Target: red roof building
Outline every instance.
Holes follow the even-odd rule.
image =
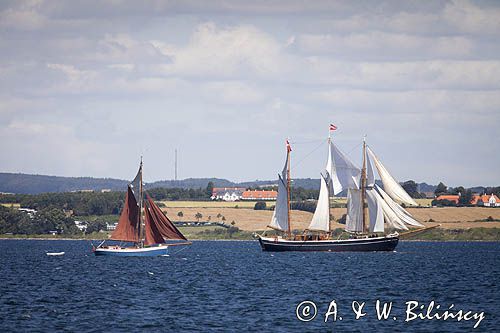
[[[494,194],[489,195],[485,194],[481,195],[473,195],[471,202],[472,205],[480,205],[490,207],[500,207],[500,199]]]
[[[243,192],[242,196],[242,200],[276,200],[278,192],[273,190],[269,191],[265,190],[248,190]]]
[[[500,200],[497,196],[493,194],[489,195],[485,194],[481,195],[474,194],[470,202],[471,205],[474,205],[490,207],[500,207]],[[458,204],[460,196],[458,195],[441,195],[436,198],[436,200],[446,200],[456,203],[454,204]]]
[[[439,195],[436,199],[437,201],[442,200],[446,200],[457,203],[458,204],[460,196],[458,195]]]

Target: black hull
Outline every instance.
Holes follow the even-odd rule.
[[[338,240],[306,241],[295,241],[264,237],[260,237],[259,240],[261,247],[263,251],[281,252],[288,251],[316,251],[339,252],[363,252],[386,251],[393,251],[396,247],[399,240],[399,236],[387,236],[385,237],[363,238],[358,239]]]

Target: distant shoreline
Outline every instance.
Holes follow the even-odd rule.
[[[28,240],[32,241],[36,240],[45,241],[78,241],[99,242],[104,240],[102,239],[71,238],[41,237],[5,237],[3,234],[0,238],[0,241],[7,240]],[[438,238],[426,239],[419,238],[415,239],[400,239],[399,242],[500,242],[500,239],[454,239]],[[203,242],[206,241],[250,241],[257,242],[257,239],[245,239],[241,238],[221,239],[213,238],[215,239],[204,239],[190,238],[189,241]]]

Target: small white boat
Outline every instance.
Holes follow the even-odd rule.
[[[61,256],[65,254],[65,252],[47,252],[46,255],[51,256]]]

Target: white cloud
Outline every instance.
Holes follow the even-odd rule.
[[[269,35],[252,26],[238,26],[226,28],[218,28],[214,23],[210,22],[199,25],[191,37],[189,44],[184,47],[176,47],[169,45],[159,46],[165,55],[172,57],[173,63],[161,66],[165,73],[177,75],[205,78],[209,77],[222,78],[229,78],[242,75],[249,76],[266,76],[281,72],[283,65],[283,54],[281,54],[281,46]]]
[[[35,0],[33,1],[18,2],[14,8],[8,8],[1,12],[0,13],[0,27],[16,30],[34,31],[43,27],[47,23],[47,19],[39,13],[40,6],[42,1]]]
[[[482,8],[476,5],[479,2],[473,2],[466,0],[453,0],[445,6],[443,13],[443,19],[459,31],[468,33],[483,34],[491,34],[496,35],[500,34],[500,8],[496,7]]]
[[[234,81],[220,81],[218,82],[211,82],[201,85],[202,93],[205,99],[218,103],[233,105],[237,105],[239,106],[253,104],[261,102],[265,99],[265,95],[261,90],[256,87],[244,82]]]
[[[446,58],[457,59],[470,56],[474,45],[472,41],[468,38],[459,36],[433,37],[426,37],[395,33],[390,33],[375,31],[370,32],[356,33],[342,35],[336,34],[319,35],[315,34],[308,34],[299,36],[297,43],[299,50],[306,54],[313,54],[317,55],[326,54],[342,59],[356,61],[361,59],[372,60],[382,60],[407,59],[411,60],[440,59]]]
[[[456,157],[465,154],[489,164],[499,164],[498,154],[487,154],[477,147],[478,137],[495,137],[500,105],[500,44],[497,40],[499,5],[474,2],[418,2],[414,3],[329,1],[306,4],[301,1],[285,2],[161,2],[145,6],[135,1],[105,2],[97,6],[91,2],[71,3],[52,1],[7,4],[0,14],[0,134],[4,156],[0,170],[48,173],[53,174],[127,177],[131,172],[116,170],[116,165],[135,163],[138,155],[154,151],[155,161],[149,165],[149,180],[169,178],[164,166],[172,163],[168,153],[176,147],[183,151],[183,177],[218,176],[242,180],[273,177],[282,162],[281,150],[284,138],[314,140],[323,136],[326,124],[333,121],[339,124],[338,140],[346,142],[346,147],[357,145],[362,134],[369,133],[396,174],[425,180],[437,177],[435,168],[427,168],[434,155],[446,154],[446,159],[435,164],[449,170],[461,161]],[[296,175],[304,177],[317,176],[325,155],[303,161]],[[462,174],[442,175],[457,183],[467,175],[470,185],[483,183],[475,166],[465,165]],[[266,160],[266,168],[241,167],[241,162],[251,159]],[[402,162],[418,149],[423,156],[409,168]],[[297,146],[297,160],[306,155],[307,147]],[[37,157],[23,160],[18,151]],[[199,160],[213,161],[200,169]],[[396,148],[403,156],[390,158]],[[479,136],[464,134],[464,127]],[[452,143],[443,144],[443,136]]]

